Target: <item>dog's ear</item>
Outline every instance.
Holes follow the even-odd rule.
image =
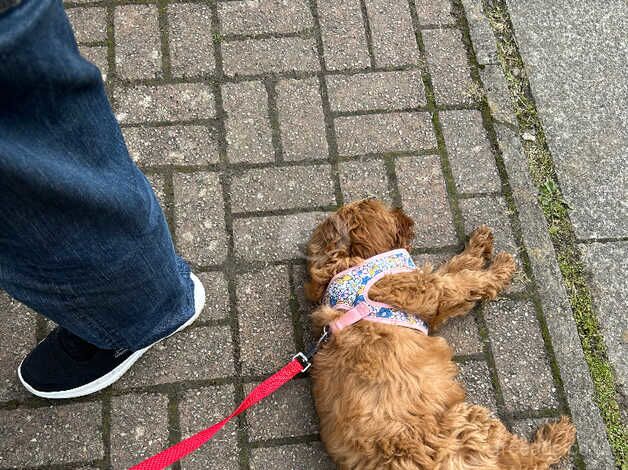
[[[320,301],[327,285],[334,275],[351,266],[350,248],[351,240],[349,229],[343,219],[337,214],[333,214],[320,224],[315,230],[308,244],[308,270],[310,279],[305,286],[305,292],[308,298],[313,301]]]
[[[396,233],[396,241],[398,246],[404,248],[409,249],[412,241],[414,238],[414,221],[399,208],[392,209],[392,212],[395,217],[397,226]]]

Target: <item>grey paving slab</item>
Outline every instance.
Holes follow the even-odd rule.
[[[335,198],[330,165],[314,165],[248,170],[232,178],[231,187],[232,194],[231,203],[233,212],[264,211],[297,208],[302,208],[328,206],[335,203]]]
[[[487,18],[483,12],[483,2],[480,0],[461,0],[465,11],[473,46],[478,64],[482,65],[495,64],[499,64],[495,39],[494,35]]]
[[[237,280],[237,309],[240,339],[240,357],[244,374],[251,375],[269,373],[279,368],[294,355],[295,347],[292,331],[292,316],[289,304],[289,291],[288,272],[286,267],[268,267],[262,271],[258,271],[241,275]]]
[[[478,354],[483,352],[483,343],[480,337],[478,327],[473,314],[468,314],[462,317],[458,317],[451,319],[434,334],[444,337],[452,348],[456,355]]]
[[[385,163],[382,159],[371,160],[361,159],[359,160],[339,163],[340,183],[344,200],[345,203],[367,197],[375,197],[389,203],[393,201]]]
[[[530,301],[498,300],[487,303],[484,310],[500,385],[508,411],[525,411],[558,407],[557,391],[552,375],[548,357],[543,345],[543,340],[533,305]]]
[[[310,236],[313,229],[326,217],[327,213],[321,212],[308,212],[304,213],[276,216],[254,217],[233,220],[235,253],[236,257],[251,261],[264,261],[269,262],[296,258],[305,259],[305,245]]]
[[[190,260],[203,265],[218,264],[224,261],[227,253],[227,243],[224,216],[224,202],[222,198],[222,189],[220,185],[219,177],[216,173],[204,172],[196,172],[191,174],[181,173],[174,174],[174,191],[177,245],[183,256]]]
[[[434,155],[400,157],[396,162],[396,169],[399,188],[403,207],[408,214],[415,222],[415,235],[414,245],[418,247],[429,247],[455,244],[457,239],[447,198],[445,184],[441,169],[439,156]]]
[[[191,165],[216,164],[219,160],[219,149],[214,137],[214,132],[208,127],[197,125],[173,125],[156,127],[147,126],[137,127],[127,127],[122,129],[126,144],[132,159],[141,166],[178,165]]]
[[[131,394],[113,397],[111,404],[111,460],[113,469],[126,469],[136,464],[167,447],[169,434],[168,425],[168,397],[160,394],[143,393],[141,394]]]
[[[321,470],[333,470],[336,468],[327,455],[321,443],[317,442],[287,445],[268,448],[256,448],[251,451],[251,455],[250,466],[251,470],[275,470],[278,468],[285,468],[294,469],[303,468]]]
[[[497,409],[495,394],[490,373],[487,365],[485,361],[477,361],[466,361],[459,364],[459,380],[464,384],[466,392],[466,400],[470,403],[486,407],[496,415]]]
[[[480,71],[480,75],[486,94],[487,102],[492,115],[495,120],[514,125],[516,125],[516,119],[513,109],[510,95],[501,65],[485,65]]]
[[[324,118],[320,93],[320,82],[316,79],[307,79],[303,80],[286,80],[278,82],[276,87],[277,99],[277,109],[280,128],[280,132],[285,160],[323,159],[327,157],[328,144],[327,144]]]
[[[162,62],[158,20],[158,10],[156,5],[123,5],[115,7],[114,14],[114,32],[117,45],[115,53],[116,74],[125,79],[149,79],[160,75]]]
[[[340,155],[355,155],[371,153],[381,153],[399,151],[409,151],[436,148],[436,141],[432,129],[432,124],[428,113],[402,112],[404,113],[375,114],[340,117],[335,119],[336,136]]]
[[[264,33],[287,33],[299,31],[312,27],[313,23],[311,13],[307,2],[303,0],[287,1],[281,0],[242,0],[229,2],[219,2],[218,7],[219,17],[223,34],[246,34],[250,35]]]
[[[222,88],[223,107],[226,113],[225,126],[227,145],[227,155],[230,162],[235,163],[243,162],[256,163],[275,161],[275,151],[272,145],[272,132],[270,126],[270,118],[268,112],[268,95],[264,86],[261,82],[252,81],[234,84],[225,84]]]
[[[247,413],[247,421],[249,425],[249,435],[252,440],[256,440],[308,435],[316,433],[318,429],[318,421],[311,396],[309,380],[301,379],[292,381],[255,408],[250,409]],[[244,391],[249,392],[255,384],[247,384]],[[300,406],[293,406],[296,402]]]
[[[375,64],[381,67],[389,66],[418,65],[420,55],[413,26],[408,3],[391,0],[365,0],[372,39]]]
[[[303,71],[316,71],[319,66],[314,40],[295,37],[273,38],[254,40],[228,41],[221,45],[223,56],[223,67],[226,74],[231,75],[251,75],[278,72]]]
[[[325,64],[328,70],[335,70],[353,68],[364,68],[370,65],[370,59],[365,28],[362,15],[360,0],[347,0],[340,2],[333,0],[319,0],[318,4],[321,35],[323,44]]]
[[[106,40],[106,12],[105,8],[99,7],[79,7],[77,8],[66,9],[66,13],[74,30],[75,37],[78,43],[101,41]]]
[[[206,294],[206,301],[204,309],[197,321],[214,320],[219,320],[227,318],[230,313],[230,304],[227,280],[222,272],[201,272],[196,274],[203,284]]]
[[[99,68],[104,81],[106,81],[109,68],[108,66],[107,49],[105,46],[79,46],[79,49],[82,56],[91,62]]]
[[[597,313],[597,318],[607,346],[609,358],[615,370],[625,413],[628,408],[628,317],[624,311],[628,303],[628,282],[625,277],[628,270],[628,242],[618,242],[583,244],[579,247],[588,272],[591,289]]]
[[[416,9],[418,20],[421,25],[447,25],[455,23],[455,19],[452,13],[452,6],[450,0],[415,0]]]
[[[467,55],[462,40],[461,32],[454,29],[423,30],[423,37],[425,45],[427,61],[433,84],[436,102],[440,104],[457,104],[470,103],[474,101],[473,95],[475,85],[471,78]]]
[[[609,0],[602,3],[592,0],[546,2],[542,0],[523,2],[507,0],[521,55],[524,61],[532,90],[556,168],[562,191],[571,209],[570,217],[579,238],[624,237],[628,235],[628,196],[626,183],[628,163],[628,129],[625,124],[628,120],[628,83],[625,79],[628,44],[625,40],[625,32],[628,28],[628,4],[621,0]]]
[[[400,110],[408,108],[415,108],[426,104],[424,88],[420,71],[404,71],[382,72],[347,75],[332,75],[327,78],[327,85],[331,109],[335,111],[360,111],[384,109],[389,110]]]
[[[226,326],[193,326],[179,333],[151,348],[125,376],[113,386],[118,389],[173,383],[184,381],[196,381],[221,378],[231,376],[234,372],[233,347],[230,328]]]
[[[456,187],[459,192],[491,192],[500,191],[501,183],[486,131],[483,126],[482,117],[479,111],[445,111],[439,114],[443,134],[447,148],[449,160],[456,183]]]
[[[36,344],[36,314],[20,303],[13,299],[5,291],[0,291],[0,323],[7,327],[0,329],[0,401],[5,401],[29,397],[29,395],[19,382],[17,375],[17,368],[21,362]]]
[[[167,84],[155,86],[146,85],[128,86],[122,86],[114,88],[114,99],[117,106],[116,111],[116,116],[121,123],[135,123],[203,119],[211,118],[215,116],[214,97],[209,86],[204,83],[182,83],[180,84]]]
[[[188,437],[204,429],[212,423],[217,422],[229,414],[236,407],[234,385],[220,385],[191,390],[184,393],[179,406],[181,433],[182,438]],[[205,444],[196,452],[185,458],[181,462],[181,468],[185,470],[204,470],[209,468],[217,470],[234,470],[239,468],[239,451],[236,422],[232,421],[225,426],[212,440]]]
[[[21,468],[29,466],[52,465],[92,460],[102,458],[104,451],[100,425],[102,411],[100,402],[48,406],[32,409],[0,410],[0,466],[7,468]]]
[[[211,21],[211,10],[209,6],[197,3],[169,3],[167,9],[169,32],[169,57],[173,76],[180,77],[197,76],[213,72],[215,67],[214,50],[214,34]]]

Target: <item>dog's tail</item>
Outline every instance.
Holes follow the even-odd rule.
[[[536,433],[535,438],[530,444],[531,449],[537,463],[548,466],[559,462],[569,451],[575,441],[576,433],[575,428],[568,417],[562,416],[560,420],[543,425]]]

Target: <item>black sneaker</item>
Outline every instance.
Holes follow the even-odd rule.
[[[39,397],[51,399],[66,399],[88,395],[104,389],[118,380],[145,352],[165,338],[161,339],[141,350],[133,352],[125,349],[111,350],[103,350],[85,341],[61,327],[57,327],[24,359],[18,368],[18,376],[21,382],[28,391]],[[176,330],[173,334],[182,330],[194,322],[202,310],[205,302],[205,291],[200,281],[195,275],[191,274],[194,285],[194,294],[195,310],[194,315]]]

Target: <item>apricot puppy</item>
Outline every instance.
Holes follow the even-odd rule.
[[[575,430],[567,417],[541,427],[532,443],[512,434],[486,408],[465,403],[465,391],[456,380],[457,366],[452,360],[452,350],[443,338],[427,335],[452,317],[464,315],[479,301],[493,299],[508,285],[515,270],[515,264],[511,254],[499,253],[492,259],[493,239],[490,229],[483,225],[473,233],[464,251],[435,270],[429,264],[417,270],[407,251],[413,238],[413,222],[399,209],[392,210],[377,200],[367,199],[344,206],[315,229],[308,246],[308,269],[310,278],[305,290],[312,301],[325,301],[312,315],[317,335],[325,325],[332,329],[331,337],[314,358],[312,373],[314,398],[321,425],[321,436],[328,452],[341,470],[441,470],[546,469],[567,454],[575,439]]]

